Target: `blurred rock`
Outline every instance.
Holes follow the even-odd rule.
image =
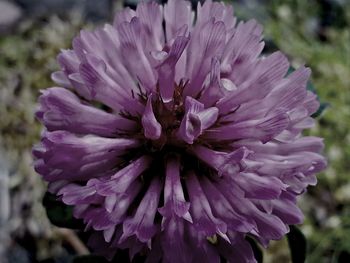
[[[4,258],[4,254],[10,242],[10,238],[9,234],[8,224],[10,216],[10,201],[9,178],[9,167],[8,162],[5,157],[5,155],[2,149],[0,149],[0,258]]]
[[[6,160],[2,151],[0,149],[0,228],[8,221],[10,214],[10,200],[9,181],[9,174],[8,165]]]
[[[0,1],[0,34],[9,32],[16,24],[19,20],[20,19],[22,14],[21,10],[16,4],[5,1]]]
[[[38,17],[45,16],[53,14],[64,15],[69,11],[76,10],[82,13],[89,20],[96,21],[103,20],[107,20],[111,14],[112,8],[111,8],[113,0],[49,0],[15,0],[25,11],[26,14],[30,14],[30,16]]]
[[[7,252],[6,257],[5,259],[7,263],[30,263],[31,261],[29,255],[25,249],[18,245],[13,245]]]

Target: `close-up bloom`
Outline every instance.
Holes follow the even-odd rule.
[[[107,25],[92,32],[82,31],[73,41],[72,50],[62,50],[57,59],[61,69],[51,75],[57,86],[42,90],[36,115],[45,127],[40,144],[33,148],[35,170],[48,182],[48,189],[64,203],[74,208],[74,217],[82,219],[91,234],[89,244],[96,252],[110,259],[120,250],[127,249],[131,260],[135,255],[144,255],[148,262],[190,263],[195,262],[219,263],[222,259],[228,262],[256,262],[247,235],[266,247],[270,240],[280,240],[289,230],[289,226],[303,222],[303,214],[297,206],[297,196],[305,192],[307,186],[317,184],[315,175],[326,167],[326,160],[321,154],[324,142],[321,138],[302,135],[302,131],[315,125],[311,116],[319,107],[317,96],[306,88],[311,71],[305,65],[288,74],[290,65],[286,56],[280,52],[262,55],[264,45],[261,26],[254,20],[238,23],[233,14],[233,7],[220,2],[207,1],[202,5],[198,3],[196,15],[192,10],[191,3],[183,0],[170,0],[164,6],[151,2],[140,2],[135,11],[127,8],[117,13],[113,25]]]

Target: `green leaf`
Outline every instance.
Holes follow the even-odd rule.
[[[254,255],[254,256],[258,263],[262,263],[263,261],[263,253],[262,251],[254,239],[249,237],[246,237],[246,239],[250,244],[252,248]]]
[[[305,262],[306,256],[307,242],[305,237],[301,231],[295,226],[290,226],[290,231],[287,235],[288,242],[291,254],[292,262],[295,263],[301,263]]]
[[[46,192],[43,199],[43,204],[46,209],[46,212],[48,217],[52,224],[57,225],[55,226],[74,229],[79,229],[83,228],[83,222],[80,220],[73,217],[73,208],[70,206],[66,205],[62,202],[58,200],[56,196],[48,192]]]
[[[320,107],[318,109],[315,113],[311,115],[312,118],[316,118],[320,116],[321,116],[321,115],[324,111],[324,110],[330,106],[330,104],[328,103],[322,102],[321,104],[320,102]]]

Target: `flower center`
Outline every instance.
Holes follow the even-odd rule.
[[[154,139],[146,137],[146,145],[147,151],[154,153],[154,152],[163,150],[166,145],[168,150],[168,148],[173,150],[178,149],[184,149],[188,144],[178,138],[177,133],[179,129],[181,122],[184,117],[185,111],[184,101],[182,95],[183,89],[186,84],[185,82],[181,81],[179,85],[175,84],[173,100],[167,103],[163,102],[159,93],[152,94],[152,99],[151,104],[154,116],[156,120],[161,126],[161,134],[158,138]]]

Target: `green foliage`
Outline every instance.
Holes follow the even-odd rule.
[[[61,48],[68,48],[73,37],[77,32],[79,27],[82,26],[79,17],[73,19],[69,22],[64,22],[56,17],[52,17],[47,23],[27,21],[23,22],[18,30],[18,34],[0,38],[0,113],[1,119],[0,126],[1,136],[0,141],[6,149],[27,150],[31,147],[33,143],[38,141],[41,127],[37,123],[34,118],[34,113],[37,107],[36,102],[39,94],[39,90],[53,85],[50,76],[52,72],[58,69],[56,58]]]
[[[73,217],[73,208],[64,204],[63,202],[59,201],[55,195],[51,194],[47,191],[43,199],[43,204],[45,208],[48,217],[52,224],[57,225],[55,226],[74,229],[81,229],[83,225],[83,222]]]
[[[306,239],[302,232],[295,226],[290,226],[290,231],[287,235],[289,247],[290,248],[291,258],[293,263],[301,263],[305,262],[306,257],[306,253],[307,243]]]
[[[256,260],[258,263],[262,263],[263,261],[263,253],[261,249],[255,240],[249,237],[247,237],[247,240],[251,246],[253,250],[254,254],[254,256]]]

